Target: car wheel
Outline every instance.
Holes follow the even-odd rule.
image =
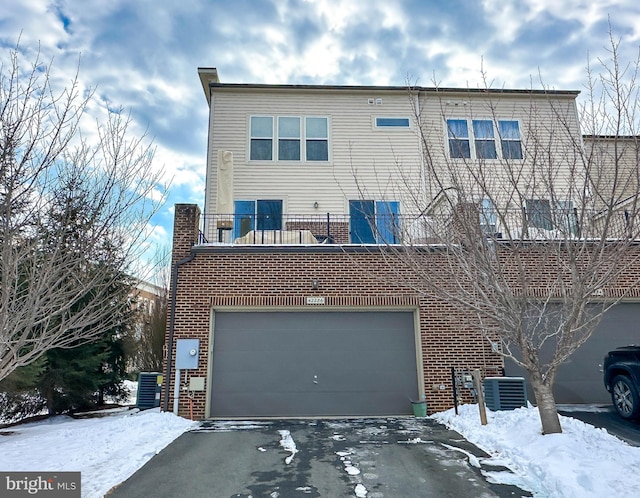
[[[629,378],[629,377],[622,375],[618,375],[613,380],[611,392],[612,401],[616,410],[621,417],[628,419],[638,418],[640,415],[640,400],[636,389]]]

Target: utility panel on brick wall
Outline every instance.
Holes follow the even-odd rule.
[[[188,369],[194,369],[198,368],[199,346],[199,339],[178,339],[176,342],[176,363],[175,368],[179,370]]]

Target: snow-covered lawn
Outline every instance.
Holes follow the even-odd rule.
[[[514,473],[485,472],[486,477],[497,482],[511,483],[531,491],[537,497],[617,497],[640,497],[640,448],[632,447],[604,431],[567,417],[561,417],[564,434],[541,436],[537,409],[525,408],[507,412],[488,412],[489,425],[480,426],[477,405],[460,406],[458,416],[451,410],[431,416],[436,420],[454,429],[491,455],[489,463],[509,467]],[[120,411],[106,417],[77,420],[67,417],[57,417],[41,422],[20,425],[0,430],[0,471],[80,471],[82,475],[82,496],[87,497],[101,497],[113,486],[125,480],[146,462],[182,433],[198,424],[154,409],[142,412]],[[281,445],[293,457],[298,450],[289,433],[281,431]],[[470,455],[469,464],[478,466],[477,460]]]
[[[488,422],[486,426],[481,426],[477,405],[462,405],[457,417],[453,409],[436,414],[431,417],[462,434],[465,438],[491,455],[491,463],[504,465],[512,470],[516,476],[515,481],[513,474],[489,472],[483,472],[487,478],[497,482],[514,484],[532,492],[535,497],[562,498],[640,497],[640,448],[631,446],[603,430],[572,418],[561,416],[562,434],[542,436],[539,416],[536,408],[522,408],[511,411],[487,412]]]
[[[53,417],[45,421],[20,425],[0,430],[0,471],[81,471],[82,487],[82,497],[101,497],[113,486],[125,480],[183,432],[197,424],[158,409],[143,411],[119,411],[110,416],[77,420],[66,416]]]

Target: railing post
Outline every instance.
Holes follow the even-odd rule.
[[[327,243],[330,243],[331,239],[330,232],[330,214],[328,211],[326,215],[327,217]]]
[[[578,212],[578,210],[575,206],[573,209],[573,214],[575,222],[576,228],[576,236],[581,239],[581,230],[582,228],[579,221]]]

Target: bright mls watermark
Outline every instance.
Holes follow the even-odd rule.
[[[36,496],[43,496],[53,498],[81,498],[81,476],[80,472],[0,472],[0,497],[5,498]]]

